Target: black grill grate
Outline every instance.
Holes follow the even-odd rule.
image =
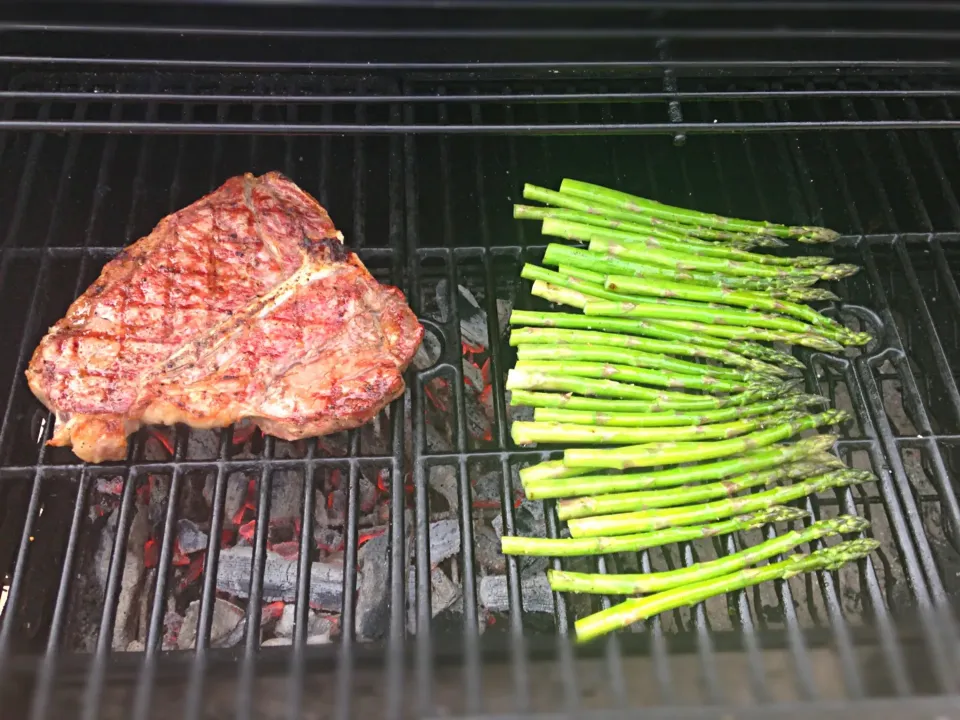
[[[6,573],[0,638],[0,695],[23,717],[284,717],[583,712],[638,707],[676,717],[761,702],[757,714],[928,716],[956,713],[960,640],[952,616],[960,562],[958,328],[960,97],[953,44],[960,14],[953,3],[869,3],[733,3],[719,16],[697,3],[654,3],[634,12],[624,3],[536,3],[537,9],[480,2],[442,12],[411,3],[406,15],[378,11],[378,28],[349,8],[302,9],[283,25],[257,7],[196,10],[189,27],[154,25],[146,9],[115,9],[92,19],[60,7],[56,24],[13,14],[0,22],[0,296],[5,344],[0,352],[0,565]],[[564,175],[595,180],[679,204],[832,226],[849,233],[831,252],[864,270],[838,287],[840,316],[873,332],[878,342],[843,359],[806,353],[806,383],[855,415],[837,449],[848,462],[877,472],[877,487],[811,499],[806,507],[819,516],[851,511],[870,518],[882,549],[858,568],[800,578],[658,618],[644,628],[575,652],[564,638],[583,601],[555,594],[541,613],[516,559],[503,563],[509,611],[491,615],[477,598],[484,574],[482,518],[498,515],[479,485],[492,474],[503,530],[525,528],[514,471],[550,454],[512,446],[502,383],[512,358],[502,331],[502,302],[528,307],[529,288],[517,281],[522,262],[539,259],[544,239],[509,216],[524,181],[554,186]],[[406,397],[391,406],[376,437],[368,429],[297,448],[269,438],[253,452],[239,452],[228,429],[203,451],[184,427],[176,430],[172,457],[156,459],[147,430],[137,434],[127,463],[86,467],[67,452],[42,447],[52,425],[26,387],[21,372],[39,338],[118,250],[150,230],[156,220],[240,172],[280,169],[320,199],[374,275],[403,289],[441,350],[431,368],[410,374]],[[197,486],[211,485],[210,527],[222,527],[235,474],[253,478],[256,511],[249,607],[262,605],[272,490],[287,471],[302,479],[293,648],[260,648],[260,613],[250,613],[241,644],[225,651],[211,643],[221,534],[209,532],[194,649],[162,653],[167,600],[182,577],[174,566],[176,525]],[[339,607],[341,632],[334,646],[308,646],[309,555],[318,489],[336,468],[345,479],[344,597],[357,594],[361,480],[369,474],[389,477],[387,611],[378,642],[359,641],[353,601]],[[142,651],[114,651],[127,562],[144,488],[162,488],[157,567],[141,621]],[[438,471],[450,478],[461,545],[454,562],[462,588],[462,613],[433,615],[431,531]],[[474,401],[461,351],[459,285],[472,292],[485,316],[492,388],[488,437],[471,428]],[[732,538],[672,550],[596,559],[600,572],[691,563],[757,539]],[[102,481],[120,476],[115,534],[91,516]],[[104,543],[102,601],[84,611],[81,595],[97,543]],[[449,383],[447,409],[439,409],[428,391],[438,379]],[[555,536],[559,525],[548,503],[545,530]],[[87,622],[87,646],[77,647],[75,629]],[[452,429],[439,438],[430,423]]]

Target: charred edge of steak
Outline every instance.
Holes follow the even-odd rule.
[[[313,256],[319,256],[330,261],[340,263],[347,261],[351,253],[346,249],[341,241],[336,238],[324,238],[314,239],[304,236],[301,240],[300,246]]]

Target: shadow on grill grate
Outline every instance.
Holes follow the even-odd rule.
[[[0,695],[24,716],[147,717],[270,717],[545,712],[681,705],[690,708],[804,700],[810,712],[880,712],[903,718],[909,706],[869,699],[913,696],[911,712],[947,715],[958,687],[956,627],[948,614],[960,591],[958,315],[960,145],[956,83],[936,11],[921,13],[931,43],[919,50],[892,10],[838,46],[826,25],[778,33],[745,13],[699,34],[686,13],[666,13],[659,29],[611,31],[612,9],[583,25],[575,11],[552,30],[530,35],[534,14],[516,14],[516,37],[478,16],[454,55],[444,54],[417,9],[405,29],[364,30],[347,11],[334,11],[330,33],[290,30],[282,50],[237,41],[264,37],[252,8],[236,34],[172,29],[50,28],[0,22],[7,55],[0,58],[0,300],[5,342],[0,349],[0,608]],[[572,620],[617,600],[551,594],[544,575],[548,562],[499,554],[500,534],[559,535],[554,505],[525,499],[516,473],[553,452],[513,446],[509,423],[520,416],[502,387],[513,358],[506,330],[510,309],[538,307],[518,271],[544,251],[535,227],[510,218],[525,181],[554,186],[565,176],[580,177],[682,205],[836,227],[847,235],[829,252],[864,269],[832,289],[843,299],[832,310],[878,340],[839,358],[801,350],[807,388],[853,414],[837,449],[850,465],[875,471],[881,482],[807,500],[817,518],[853,513],[869,518],[881,549],[858,567],[800,577],[672,612],[575,654],[565,642]],[[408,392],[370,424],[351,432],[293,444],[245,430],[144,429],[136,435],[128,462],[85,467],[68,451],[44,447],[53,422],[26,388],[22,369],[41,336],[120,248],[149,232],[157,220],[238,173],[282,170],[321,201],[376,278],[404,289],[428,334],[408,376]],[[755,532],[635,554],[549,562],[555,568],[629,572],[668,569],[732,553],[767,534]],[[771,44],[803,40],[803,52],[782,62]],[[373,66],[359,60],[363,39],[382,41]],[[576,63],[578,55],[603,58],[595,68]],[[864,701],[857,707],[823,704],[843,698]],[[61,60],[39,54],[38,36]],[[78,130],[132,130],[107,136]],[[569,49],[577,28],[587,42]]]

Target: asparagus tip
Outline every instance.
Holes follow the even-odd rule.
[[[849,515],[841,515],[831,519],[824,520],[817,523],[829,528],[834,532],[838,534],[846,534],[862,532],[870,527],[870,522],[865,518]]]
[[[754,529],[763,525],[775,523],[791,522],[805,518],[809,516],[808,512],[799,508],[788,506],[776,506],[776,505],[757,512],[742,516],[737,519],[748,525],[750,529]]]
[[[844,542],[818,550],[810,554],[811,560],[815,559],[821,563],[820,568],[827,570],[836,570],[846,563],[862,559],[880,547],[880,542],[871,538],[864,538]]]

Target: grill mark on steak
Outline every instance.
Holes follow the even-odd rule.
[[[398,289],[379,285],[355,255],[342,246],[342,235],[316,200],[278,173],[231,178],[220,189],[160,221],[152,233],[117,255],[39,344],[26,373],[31,389],[58,417],[51,445],[72,445],[77,456],[92,462],[124,458],[127,435],[142,424],[185,422],[198,428],[220,427],[245,419],[258,424],[264,432],[291,440],[359,426],[404,391],[402,374],[419,346],[423,331]]]

